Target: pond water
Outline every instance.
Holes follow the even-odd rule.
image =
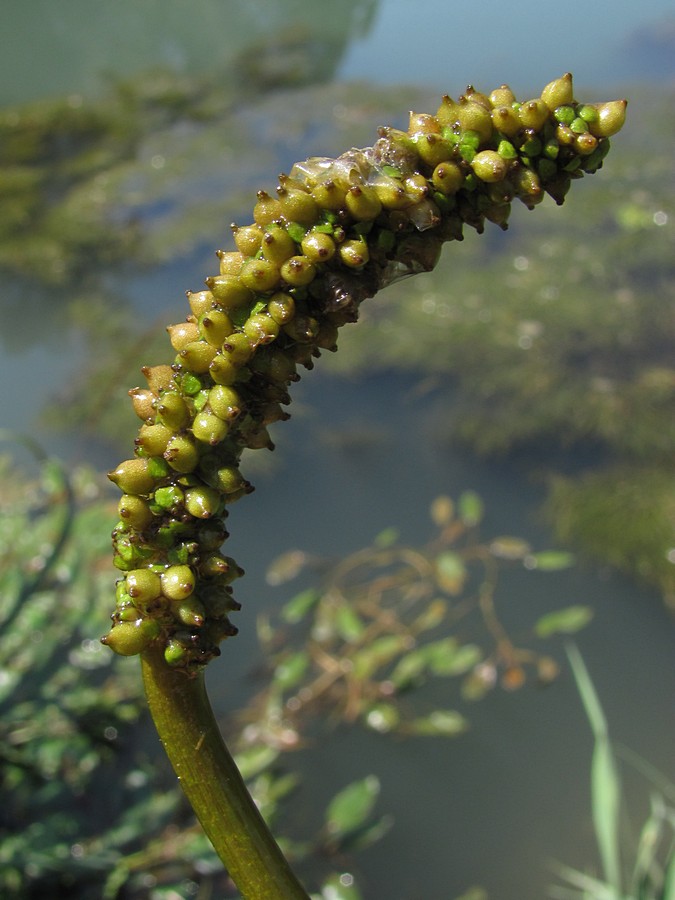
[[[73,2],[57,13],[50,3],[11,4],[15,38],[0,53],[5,103],[65,92],[97,93],[108,77],[140,73],[140,62],[167,65],[189,74],[206,71],[216,55],[224,68],[241,58],[243,46],[267,48],[255,77],[266,77],[291,48],[319,80],[363,80],[457,91],[469,80],[511,80],[516,88],[539,86],[559,72],[572,69],[582,83],[603,86],[640,75],[640,54],[623,52],[639,29],[649,32],[672,5],[661,1],[615,4],[609,17],[603,4],[567,4],[563,23],[560,8],[531,2],[519,3],[517,15],[503,13],[503,4],[486,2],[466,17],[446,3],[431,2],[413,10],[401,0],[344,3],[339,14],[315,4],[308,18],[305,3],[204,3],[146,4],[153,17],[139,17],[137,3],[116,3],[114,17],[101,5],[94,18],[81,12],[90,5]],[[588,779],[593,742],[569,673],[545,691],[529,687],[514,694],[498,692],[465,710],[473,728],[458,740],[396,741],[346,728],[289,761],[302,772],[304,789],[297,829],[317,827],[317,811],[341,785],[375,771],[382,779],[381,811],[395,816],[396,829],[357,860],[367,899],[451,900],[472,884],[484,884],[491,900],[538,900],[546,895],[552,859],[582,868],[598,864],[592,835]],[[264,570],[279,553],[297,547],[312,553],[340,556],[365,544],[386,526],[397,526],[404,540],[420,544],[430,533],[428,506],[437,494],[476,490],[486,502],[485,535],[518,534],[542,549],[552,540],[538,508],[543,494],[530,465],[485,463],[443,440],[443,425],[453,414],[453,392],[438,386],[420,395],[417,380],[393,373],[354,380],[334,375],[329,357],[294,388],[293,420],[274,429],[278,450],[272,470],[255,474],[257,492],[233,509],[229,550],[248,572],[237,593],[245,606],[238,618],[241,633],[208,672],[217,711],[226,717],[253,691],[250,680],[255,614],[289,596],[264,584]],[[612,735],[675,780],[673,765],[675,671],[672,665],[672,623],[656,595],[601,569],[583,566],[553,576],[515,570],[505,576],[498,595],[499,609],[513,634],[524,635],[541,612],[572,603],[590,603],[596,618],[578,641],[605,708]],[[44,424],[41,413],[59,381],[77,379],[86,355],[81,331],[52,328],[43,288],[26,298],[24,285],[10,285],[0,298],[3,326],[0,410],[4,426],[35,432],[52,452],[93,458],[105,468],[117,463],[119,450],[80,433],[58,434]],[[179,310],[181,293],[205,275],[205,248],[180,254],[175,264],[139,276],[116,272],[114,278],[142,321],[151,322],[166,303]],[[269,173],[303,155],[306,130],[283,138]],[[628,773],[626,779],[637,827],[647,814],[648,787]],[[434,685],[423,700],[445,706],[462,703],[446,685]],[[41,66],[26,67],[23,47],[29,36]],[[219,190],[214,166],[202,174],[202,190]],[[130,40],[111,40],[111,28]],[[473,44],[480,33],[479,59]]]

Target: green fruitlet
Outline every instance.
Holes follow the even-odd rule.
[[[547,196],[560,205],[574,181],[603,167],[611,138],[625,124],[626,100],[584,104],[576,100],[571,74],[550,81],[538,96],[520,102],[506,83],[484,92],[470,85],[458,100],[444,95],[435,113],[410,112],[407,131],[381,126],[371,147],[352,148],[336,158],[316,157],[297,162],[279,181],[275,193],[257,192],[250,223],[232,226],[233,248],[217,251],[217,270],[205,279],[205,289],[187,292],[189,311],[184,321],[167,327],[174,360],[141,369],[147,384],[129,391],[134,412],[141,421],[133,455],[108,474],[122,492],[113,533],[114,565],[123,574],[117,585],[111,630],[103,642],[124,656],[160,647],[167,665],[193,674],[220,652],[219,643],[237,632],[227,616],[240,608],[229,584],[243,572],[222,550],[228,507],[253,489],[240,470],[244,450],[274,449],[268,426],[288,418],[289,387],[325,350],[335,351],[340,327],[357,320],[361,304],[395,280],[435,267],[443,243],[462,239],[467,228],[482,232],[487,222],[506,229],[512,205],[520,203],[532,210]]]

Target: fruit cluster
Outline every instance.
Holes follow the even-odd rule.
[[[238,607],[230,583],[243,572],[232,559],[222,554],[228,505],[253,489],[239,471],[243,449],[273,448],[267,426],[288,417],[289,383],[298,380],[298,365],[309,369],[322,350],[335,350],[339,326],[357,319],[360,302],[401,277],[434,268],[444,241],[461,240],[464,224],[482,232],[485,219],[505,228],[513,199],[533,208],[548,193],[560,205],[573,179],[598,170],[609,148],[608,138],[624,125],[626,101],[582,105],[574,100],[570,74],[547,84],[539,98],[519,103],[506,84],[486,95],[471,88],[456,102],[446,95],[435,115],[411,113],[408,131],[382,127],[373,148],[350,150],[336,159],[314,158],[295,164],[288,175],[281,175],[275,196],[259,191],[251,225],[233,226],[236,251],[218,251],[220,273],[206,279],[206,290],[187,294],[191,312],[185,322],[168,327],[175,363],[143,369],[148,386],[130,391],[134,409],[142,421],[133,458],[123,462],[108,476],[123,492],[113,537],[115,565],[124,573],[117,585],[117,602],[106,644],[122,655],[133,655],[160,641],[168,664],[192,671],[217,654],[220,642],[237,631],[228,618]]]

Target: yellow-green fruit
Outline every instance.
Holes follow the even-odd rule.
[[[623,126],[625,122],[627,102],[626,100],[618,100],[594,105],[598,113],[598,119],[589,125],[591,134],[600,138],[604,138],[612,136],[618,132]]]
[[[286,221],[308,226],[312,225],[320,219],[321,209],[315,199],[309,194],[301,190],[294,190],[280,189],[278,193],[281,212]]]
[[[573,81],[571,73],[567,73],[561,77],[552,81],[542,90],[541,99],[551,112],[563,105],[568,105],[574,103],[573,88]]]
[[[295,242],[285,229],[277,225],[272,225],[266,231],[263,236],[262,243],[262,251],[265,259],[280,266],[285,260],[296,253],[296,246]]]
[[[222,349],[227,354],[234,365],[239,366],[243,366],[251,358],[253,351],[251,344],[247,336],[242,332],[234,332],[224,341]]]
[[[145,421],[153,417],[155,409],[154,403],[157,399],[157,395],[148,388],[135,388],[128,391],[134,411],[141,420]]]
[[[203,314],[199,320],[199,332],[201,337],[213,346],[220,347],[225,339],[234,332],[234,326],[230,318],[224,310],[218,309],[212,309]]]
[[[185,474],[192,472],[197,466],[199,459],[199,453],[193,439],[186,435],[176,435],[167,443],[167,448],[163,455],[170,467],[176,471]]]
[[[464,184],[464,175],[459,166],[455,162],[447,161],[439,164],[434,170],[432,177],[432,182],[435,189],[446,195],[450,196],[456,193]]]
[[[277,287],[280,281],[280,273],[278,264],[268,259],[261,259],[253,258],[245,261],[242,267],[239,277],[242,283],[248,288],[255,292],[260,292],[264,293]]]
[[[188,291],[186,295],[191,309],[194,316],[198,319],[209,310],[213,308],[215,300],[214,295],[208,290],[196,292]]]
[[[233,232],[235,244],[243,257],[251,257],[256,255],[261,248],[263,235],[263,231],[258,225],[250,225],[248,226],[233,226]]]
[[[441,127],[437,117],[423,113],[416,113],[411,111],[409,117],[408,134],[412,136],[417,133],[440,133]]]
[[[186,489],[184,502],[186,511],[195,518],[206,519],[211,518],[217,514],[221,505],[221,498],[219,492],[211,488],[203,486]]]
[[[226,421],[232,421],[238,417],[241,413],[242,407],[241,399],[239,393],[231,387],[223,385],[216,385],[209,391],[208,402],[208,406],[216,416]]]
[[[168,442],[173,435],[172,429],[162,424],[144,424],[139,431],[139,435],[135,442],[137,446],[142,448],[148,456],[159,456],[163,454],[166,449]]]
[[[183,624],[191,628],[197,628],[202,626],[206,619],[206,610],[203,604],[196,597],[192,596],[184,600],[172,604],[172,611],[175,617]]]
[[[220,274],[224,275],[228,274],[233,275],[237,275],[240,271],[245,258],[241,252],[237,251],[224,251],[220,250],[216,252],[219,259],[219,268]]]
[[[375,219],[381,211],[382,205],[374,189],[366,185],[354,185],[347,190],[345,197],[346,208],[356,221],[369,221]],[[322,238],[326,238],[330,241],[330,236],[326,235],[321,235]],[[303,241],[303,252],[307,252],[305,249],[305,241]],[[332,254],[330,252],[328,259]]]
[[[110,632],[100,640],[117,654],[125,656],[137,655],[147,648],[151,642],[154,622],[147,620],[152,623],[149,629],[144,627],[146,620],[138,620],[134,622],[120,622],[114,625]]]
[[[144,495],[151,492],[155,484],[155,480],[149,470],[149,464],[147,459],[134,458],[120,463],[117,468],[108,474],[108,478],[120,488],[124,493],[134,495]]]
[[[504,84],[492,91],[489,97],[490,104],[494,107],[511,106],[516,100],[514,93],[508,85]]]
[[[295,303],[294,298],[288,293],[278,292],[269,299],[267,306],[267,312],[272,319],[280,325],[286,324],[293,318],[295,311]],[[305,241],[303,241],[303,253],[305,248]],[[325,235],[332,244],[332,239]]]
[[[316,268],[310,259],[303,255],[296,255],[289,258],[281,267],[281,273],[283,280],[290,285],[295,287],[304,286],[310,283],[314,278],[316,274]]]
[[[332,179],[319,183],[314,186],[311,193],[320,208],[330,210],[338,210],[345,206],[345,193]]]
[[[356,240],[349,240],[340,245],[339,254],[342,262],[350,268],[362,268],[369,260],[369,251],[367,243],[362,240],[358,239]]]
[[[125,494],[120,499],[118,505],[118,513],[122,522],[137,531],[142,531],[152,523],[154,517],[148,502],[141,497]]]
[[[144,569],[135,569],[128,572],[126,576],[126,588],[127,592],[137,605],[143,605],[148,603],[160,596],[161,590],[161,584],[159,575],[146,568]]]
[[[451,127],[455,125],[458,120],[459,104],[448,95],[444,95],[441,103],[436,113],[436,117],[441,127]]]
[[[221,442],[227,435],[229,431],[229,426],[227,422],[211,412],[203,410],[196,415],[192,424],[192,430],[194,437],[199,441],[214,446]]]
[[[422,133],[415,136],[415,145],[421,159],[429,166],[433,167],[442,162],[451,159],[453,152],[452,146],[438,134],[428,133]]]
[[[175,601],[183,600],[190,596],[193,592],[195,587],[195,574],[189,566],[185,565],[169,566],[160,576],[162,593],[167,599]]]
[[[198,374],[207,372],[211,363],[216,355],[216,348],[207,342],[202,340],[197,340],[189,343],[180,351],[179,356],[180,364],[190,371]]]
[[[141,371],[146,379],[149,388],[153,393],[158,394],[162,391],[170,388],[174,375],[174,371],[170,365],[159,365],[155,366],[142,366]]]
[[[217,303],[228,309],[234,309],[243,306],[252,301],[254,296],[253,291],[244,284],[238,276],[228,275],[211,276],[206,279],[206,283]]]
[[[185,401],[177,391],[165,391],[161,395],[155,405],[158,422],[175,431],[185,428],[190,420],[190,412]]]
[[[502,106],[494,108],[491,114],[494,126],[501,133],[508,137],[512,137],[522,130],[522,126],[518,112],[510,106]]]
[[[547,105],[541,99],[535,99],[523,103],[518,111],[519,116],[522,126],[538,132],[543,126],[548,119],[550,111]]]
[[[491,114],[482,104],[471,100],[460,100],[458,105],[457,120],[462,131],[472,131],[477,132],[482,143],[491,139],[493,128]]]
[[[190,343],[199,339],[199,331],[195,322],[184,322],[177,324],[167,326],[167,330],[172,347],[177,351],[180,351]]]
[[[471,163],[471,167],[478,178],[487,183],[492,183],[500,181],[504,179],[508,170],[508,163],[495,151],[489,150],[485,150],[476,154]]]
[[[268,344],[275,340],[279,333],[280,325],[271,316],[264,313],[259,313],[249,318],[244,324],[244,333],[250,342],[255,346]]]
[[[223,353],[218,353],[214,358],[209,368],[209,373],[214,382],[218,385],[228,386],[235,383],[239,375],[240,367],[234,363],[227,352]]]
[[[258,200],[254,207],[253,216],[255,223],[260,226],[265,226],[279,219],[282,214],[282,210],[280,202],[273,198],[265,191],[258,191],[257,196]]]

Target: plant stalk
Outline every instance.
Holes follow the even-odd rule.
[[[166,665],[161,648],[148,648],[142,655],[142,670],[147,701],[161,741],[182,787],[203,828],[245,900],[308,900],[308,895],[291,869],[248,791],[216,723],[206,690],[203,671],[193,678]]]

